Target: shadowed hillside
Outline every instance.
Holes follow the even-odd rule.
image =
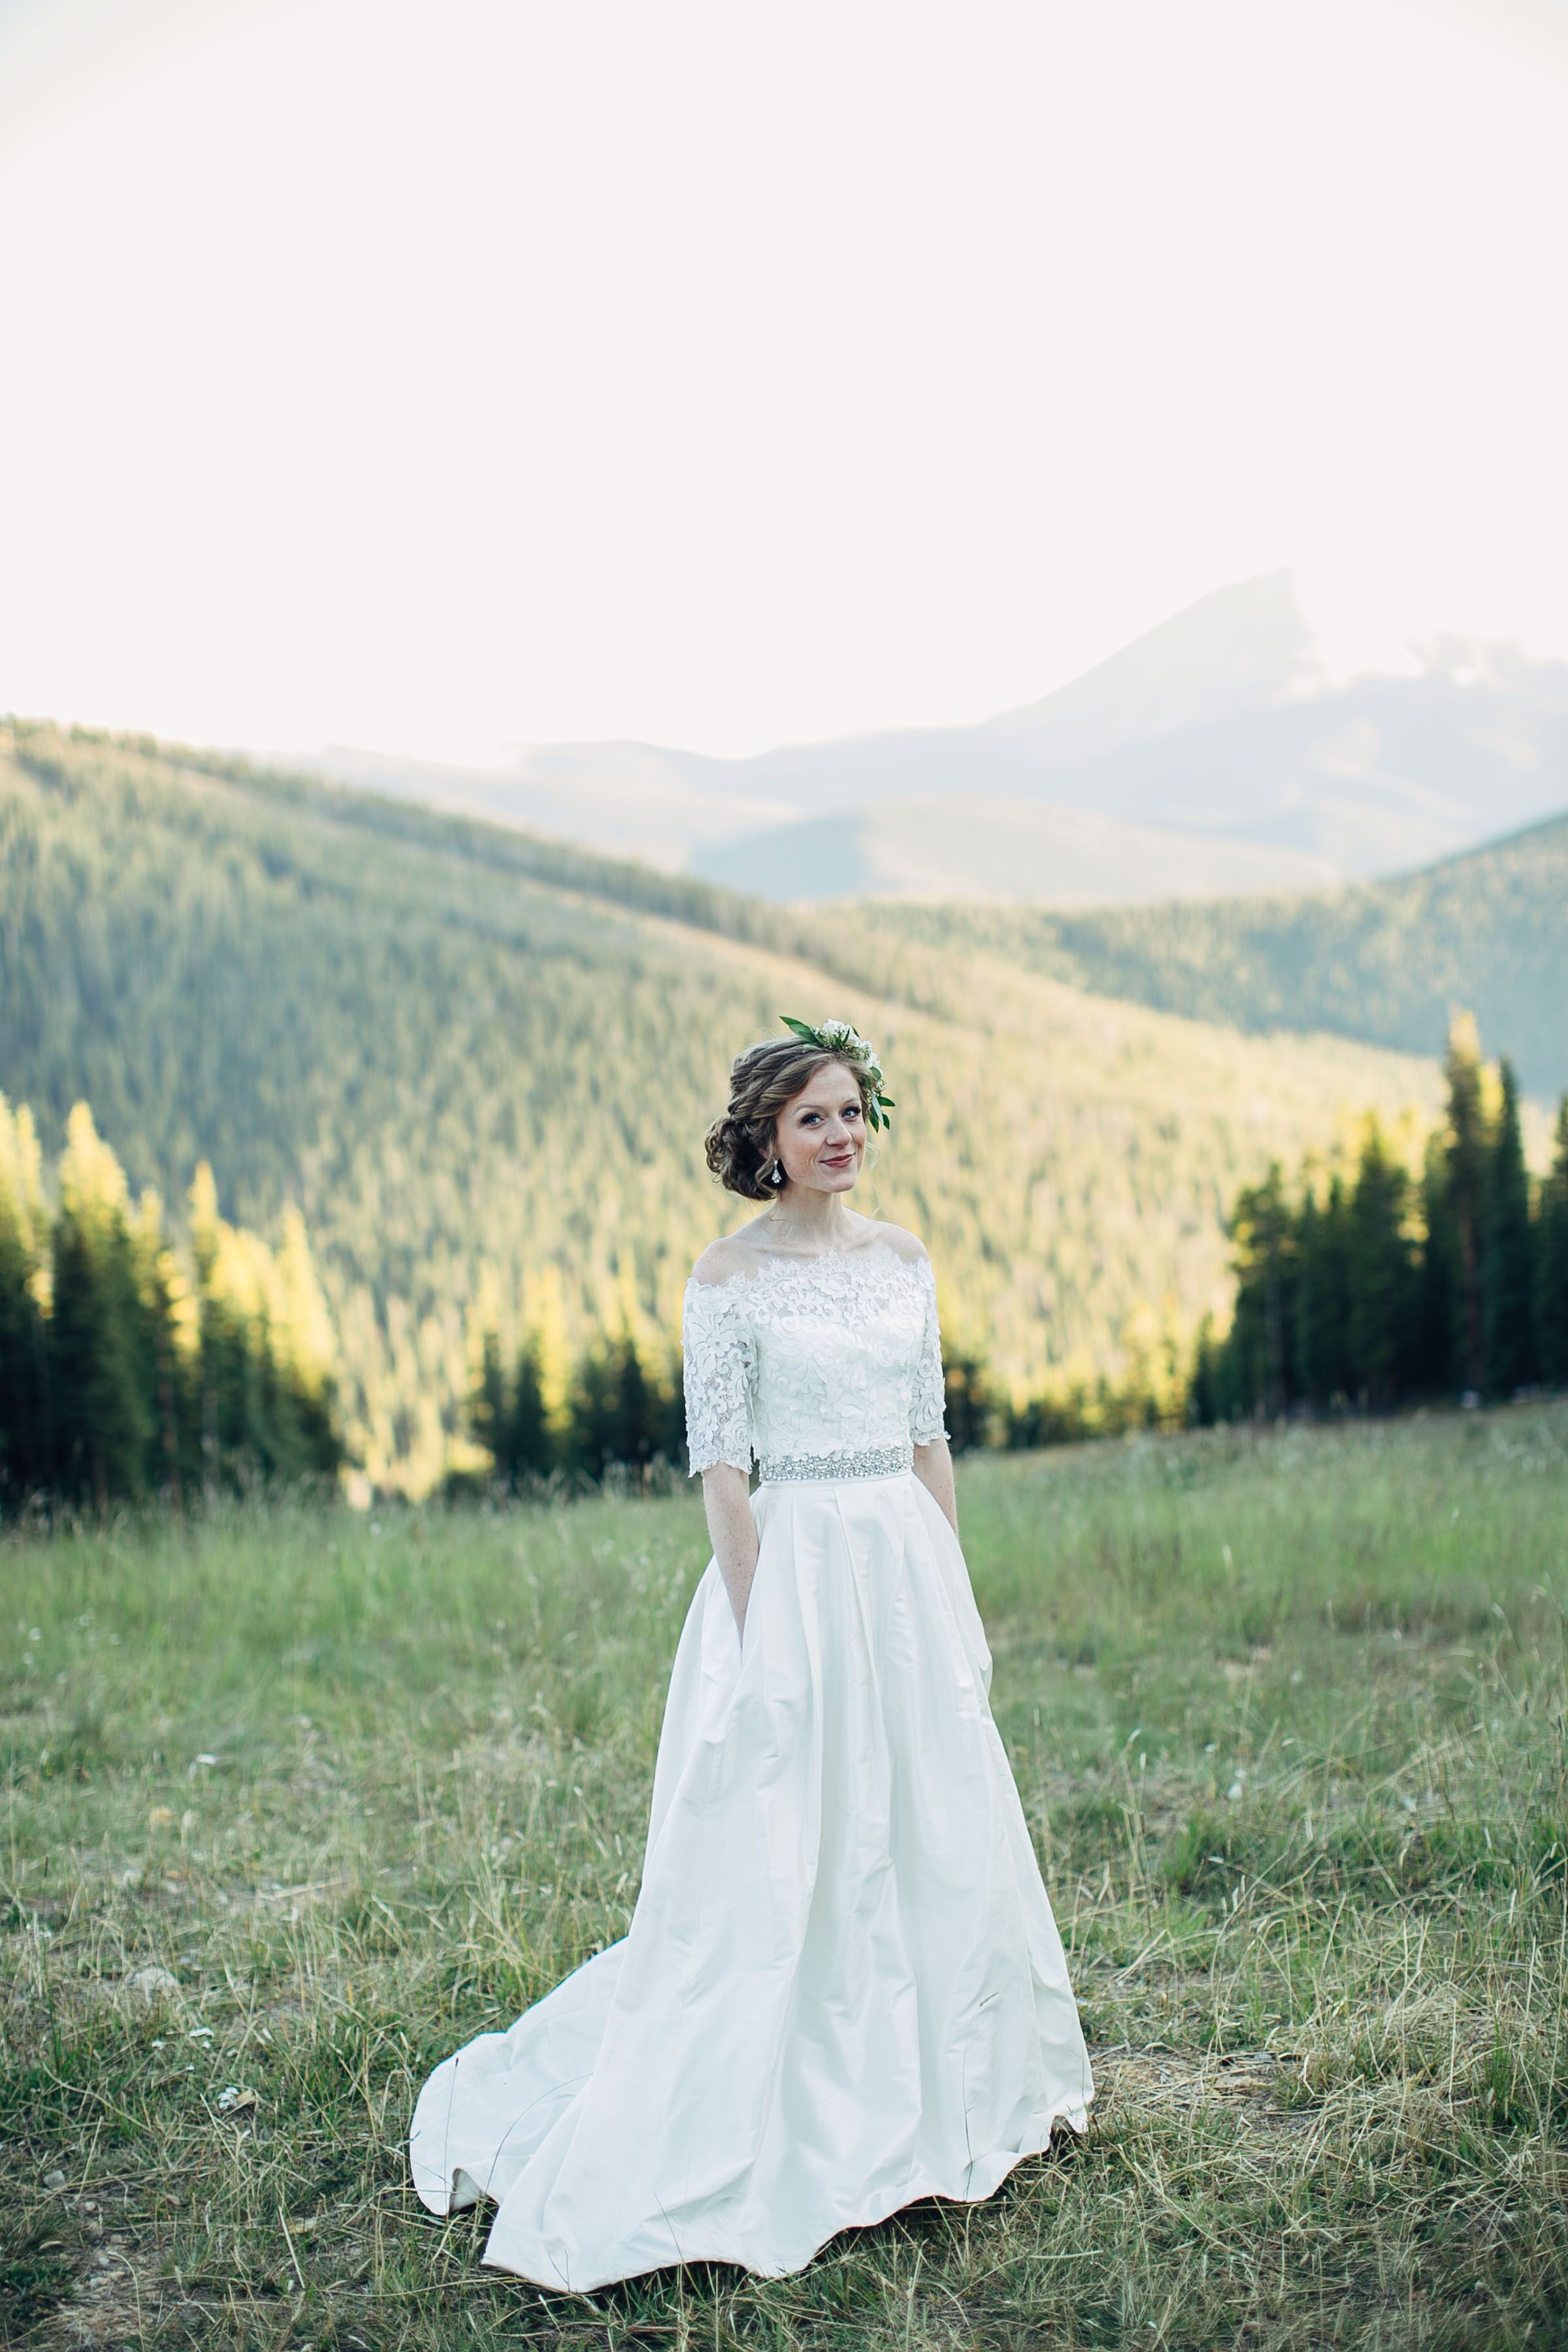
[[[879,935],[942,949],[970,948],[1087,990],[1247,1031],[1330,1032],[1408,1051],[1433,1051],[1456,1004],[1473,1009],[1489,1043],[1511,1055],[1527,1089],[1553,1097],[1568,1085],[1568,817],[1555,819],[1410,876],[1321,895],[1242,898],[1072,914],[967,905],[880,907],[866,912]]]
[[[0,737],[0,1091],[33,1106],[51,1154],[72,1101],[86,1097],[132,1179],[177,1199],[196,1160],[212,1161],[227,1213],[271,1234],[290,1199],[303,1210],[341,1341],[348,1436],[374,1473],[420,1487],[439,1473],[457,1428],[479,1321],[534,1327],[557,1349],[625,1323],[649,1343],[674,1340],[684,1275],[703,1243],[749,1213],[712,1186],[700,1151],[733,1050],[790,1012],[847,1014],[882,1046],[900,1109],[866,1202],[931,1240],[953,1341],[982,1344],[1003,1381],[1036,1389],[1058,1368],[1115,1372],[1167,1322],[1183,1332],[1224,1295],[1223,1207],[1270,1157],[1325,1144],[1363,1107],[1434,1106],[1434,1066],[1323,1040],[1239,1045],[1231,1034],[1087,995],[1047,976],[902,943],[846,916],[816,927],[718,891],[460,818],[148,746],[16,727]]]

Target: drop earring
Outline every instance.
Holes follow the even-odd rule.
[[[784,1179],[782,1166],[782,1162],[776,1159],[769,1180],[770,1183],[776,1187],[782,1184]]]

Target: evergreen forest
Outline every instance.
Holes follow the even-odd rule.
[[[1256,1033],[1322,1031],[1423,1055],[1437,1051],[1454,1007],[1469,1007],[1487,1035],[1506,1044],[1525,1091],[1553,1097],[1568,1084],[1568,814],[1403,877],[1323,893],[1233,898],[1060,913],[1017,904],[879,905],[861,910],[876,931],[906,944],[971,949],[1089,991]]]
[[[33,1110],[45,1164],[67,1148],[73,1105],[87,1101],[129,1187],[169,1203],[169,1247],[195,1267],[191,1170],[214,1168],[235,1223],[284,1253],[291,1206],[303,1218],[335,1342],[335,1439],[374,1485],[419,1493],[491,1459],[495,1400],[515,1421],[520,1364],[533,1363],[547,1419],[601,1434],[572,1441],[584,1467],[633,1420],[650,1459],[674,1410],[670,1369],[686,1273],[705,1243],[752,1213],[707,1176],[700,1136],[722,1101],[729,1057],[788,1013],[847,1016],[882,1049],[900,1117],[861,1191],[866,1209],[921,1231],[934,1257],[955,1386],[973,1422],[1076,1411],[1075,1399],[1170,1392],[1205,1314],[1223,1315],[1229,1295],[1226,1213],[1276,1158],[1331,1153],[1371,1108],[1396,1140],[1420,1133],[1440,1106],[1436,1063],[1334,1037],[1255,1036],[1095,994],[964,942],[913,940],[851,913],[816,920],[497,826],[168,746],[14,722],[0,729],[0,1088]],[[478,1412],[488,1333],[498,1370]]]
[[[279,1249],[220,1217],[211,1168],[199,1166],[189,1192],[183,1248],[170,1244],[158,1196],[148,1189],[133,1205],[119,1160],[100,1137],[85,1103],[72,1110],[49,1204],[32,1115],[0,1099],[0,1500],[12,1507],[47,1496],[97,1507],[158,1493],[173,1500],[275,1480],[293,1484],[332,1481],[344,1457],[334,1410],[331,1334],[299,1213],[286,1212]]]
[[[1472,1403],[1509,1399],[1543,1386],[1568,1386],[1568,1093],[1559,1108],[1551,1169],[1537,1187],[1525,1162],[1517,1077],[1506,1058],[1494,1074],[1483,1065],[1474,1020],[1455,1022],[1446,1061],[1447,1108],[1414,1169],[1392,1149],[1376,1118],[1368,1118],[1353,1165],[1308,1159],[1289,1181],[1279,1163],[1240,1194],[1231,1220],[1237,1281],[1235,1313],[1223,1338],[1205,1323],[1194,1363],[1186,1413],[1201,1423],[1301,1410],[1374,1409],[1458,1396]]]

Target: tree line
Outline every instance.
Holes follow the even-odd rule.
[[[1414,1169],[1371,1116],[1353,1162],[1303,1160],[1289,1181],[1279,1164],[1238,1194],[1228,1225],[1237,1282],[1235,1314],[1223,1334],[1206,1320],[1190,1355],[1170,1328],[1124,1332],[1124,1373],[1068,1381],[1021,1397],[994,1380],[985,1360],[954,1340],[945,1360],[948,1426],[955,1447],[1030,1448],[1094,1435],[1301,1410],[1388,1409],[1426,1397],[1506,1398],[1537,1384],[1568,1384],[1568,1097],[1559,1111],[1551,1171],[1536,1185],[1526,1166],[1512,1067],[1487,1068],[1473,1022],[1461,1019],[1448,1039],[1446,1113]],[[272,1479],[331,1481],[352,1455],[335,1407],[335,1341],[300,1217],[289,1212],[279,1249],[220,1217],[211,1168],[198,1167],[180,1242],[166,1235],[159,1196],[148,1188],[133,1204],[123,1170],[82,1103],[72,1110],[47,1205],[34,1119],[0,1098],[0,1496],[10,1507],[32,1495],[94,1505],[238,1488]],[[568,1360],[563,1331],[530,1329],[512,1350],[485,1330],[464,1416],[471,1466],[448,1476],[447,1492],[496,1484],[517,1493],[620,1480],[647,1486],[685,1468],[679,1354],[646,1319],[638,1334],[629,1310]]]
[[[626,1329],[595,1342],[567,1371],[552,1373],[549,1347],[533,1332],[510,1355],[492,1330],[483,1333],[466,1418],[467,1434],[482,1459],[448,1474],[443,1490],[453,1499],[488,1491],[526,1496],[611,1483],[655,1488],[685,1473],[686,1460],[682,1371],[679,1353],[643,1343]],[[1184,1417],[1185,1393],[1176,1346],[1169,1339],[1154,1354],[1136,1356],[1132,1373],[1116,1383],[1100,1375],[1018,1403],[1001,1391],[983,1357],[944,1347],[945,1422],[954,1454],[978,1449],[1023,1450],[1137,1429],[1178,1425]]]
[[[626,1327],[663,1381],[687,1273],[702,1248],[742,1213],[709,1178],[700,1146],[738,1045],[777,1029],[780,946],[816,962],[803,1010],[852,1017],[898,1067],[900,1127],[867,1178],[868,1208],[923,1234],[942,1272],[946,1328],[955,1349],[983,1349],[1001,1397],[1039,1399],[1055,1381],[1099,1415],[1101,1374],[1120,1397],[1135,1371],[1126,1333],[1152,1300],[1187,1353],[1226,1261],[1220,1212],[1267,1164],[1327,1141],[1346,1097],[1394,1116],[1426,1095],[1430,1072],[1332,1039],[1247,1039],[1079,996],[1029,974],[854,925],[868,995],[771,914],[715,898],[677,903],[664,880],[529,843],[506,829],[197,761],[193,756],[0,723],[0,1085],[32,1106],[51,1162],[73,1100],[85,1097],[136,1190],[156,1186],[174,1216],[198,1158],[243,1195],[245,1220],[274,1237],[290,1199],[302,1209],[337,1339],[338,1405],[349,1453],[375,1489],[425,1495],[471,1452],[465,1428],[475,1326],[538,1329],[571,1361]]]
[[[527,1493],[551,1484],[654,1483],[685,1469],[684,1396],[679,1356],[641,1344],[628,1327],[591,1345],[565,1378],[553,1374],[547,1348],[538,1333],[530,1333],[509,1360],[493,1330],[482,1334],[478,1375],[468,1401],[468,1433],[488,1459],[485,1468],[449,1472],[445,1490],[453,1496],[494,1484],[511,1493]]]
[[[1452,1024],[1445,1064],[1447,1108],[1413,1174],[1373,1115],[1368,1115],[1353,1165],[1304,1159],[1292,1181],[1276,1161],[1261,1182],[1241,1190],[1227,1223],[1237,1289],[1233,1318],[1223,1333],[1206,1318],[1190,1351],[1169,1327],[1126,1330],[1122,1376],[1061,1381],[1034,1395],[1009,1394],[983,1356],[954,1344],[944,1351],[946,1421],[953,1450],[1026,1450],[1143,1429],[1173,1428],[1300,1410],[1386,1410],[1428,1398],[1506,1399],[1537,1385],[1568,1385],[1568,1095],[1559,1109],[1552,1171],[1535,1186],[1525,1163],[1516,1076],[1506,1058],[1494,1073],[1484,1064],[1475,1022],[1465,1015]],[[466,1425],[491,1467],[455,1475],[448,1491],[492,1480],[521,1493],[552,1481],[601,1481],[608,1472],[643,1481],[685,1464],[679,1360],[624,1332],[594,1345],[569,1374],[551,1373],[546,1345],[533,1333],[509,1360],[492,1331],[484,1335]]]
[[[1384,1410],[1425,1399],[1505,1400],[1535,1386],[1568,1383],[1568,1095],[1558,1110],[1552,1170],[1538,1186],[1526,1167],[1515,1072],[1505,1058],[1494,1075],[1485,1066],[1474,1021],[1466,1015],[1453,1024],[1445,1063],[1446,1116],[1427,1139],[1418,1172],[1406,1168],[1374,1118],[1368,1118],[1353,1169],[1303,1163],[1291,1181],[1276,1162],[1261,1183],[1242,1190],[1230,1222],[1237,1287],[1233,1320],[1222,1337],[1207,1323],[1200,1334],[1189,1385],[1188,1418],[1202,1425],[1251,1414],[1352,1407]]]
[[[31,1111],[0,1098],[0,1500],[13,1507],[32,1497],[97,1507],[160,1495],[179,1505],[203,1492],[246,1487],[268,1479],[331,1481],[344,1457],[334,1409],[331,1335],[301,1219],[288,1215],[279,1249],[221,1218],[211,1169],[203,1162],[189,1192],[187,1239],[179,1249],[165,1235],[160,1198],[149,1189],[132,1204],[123,1170],[82,1103],[71,1111],[49,1206]]]

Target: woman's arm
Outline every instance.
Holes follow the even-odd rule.
[[[719,1462],[702,1473],[703,1496],[712,1548],[735,1618],[738,1635],[743,1637],[745,1617],[758,1556],[758,1535],[752,1511],[747,1474],[731,1465]]]
[[[913,1448],[913,1467],[915,1475],[931,1493],[951,1524],[956,1537],[959,1533],[952,1463],[948,1440],[943,1436],[926,1443],[916,1444]]]

